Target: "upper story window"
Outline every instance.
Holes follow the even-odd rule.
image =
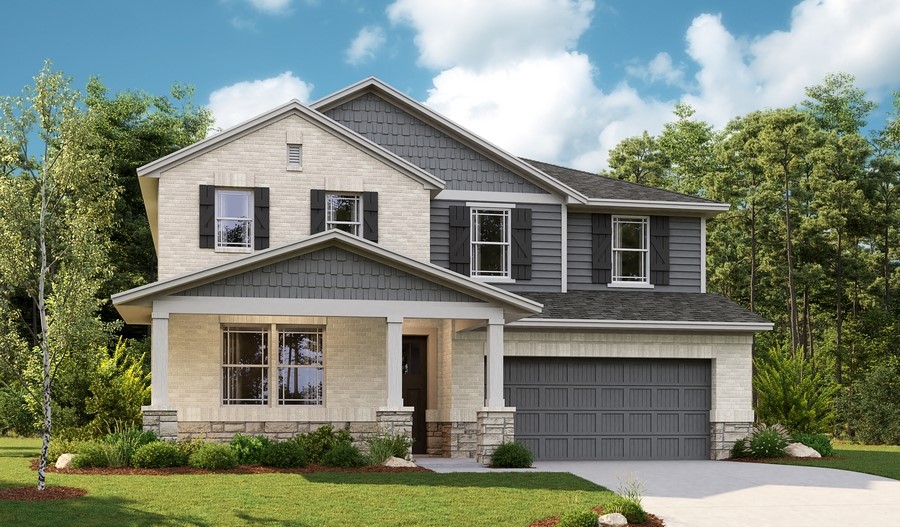
[[[649,258],[649,217],[612,216],[612,283],[635,284],[649,284],[650,263]]]
[[[361,196],[349,194],[327,194],[326,199],[326,230],[335,229],[344,231],[355,236],[360,236],[361,232],[362,218],[362,203]]]
[[[510,278],[510,209],[501,209],[471,208],[471,265],[470,276],[501,278]]]
[[[216,203],[215,207],[216,221],[216,248],[251,248],[253,232],[253,190],[216,189]]]

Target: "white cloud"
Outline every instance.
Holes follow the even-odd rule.
[[[666,84],[680,87],[684,87],[684,65],[675,66],[670,55],[665,52],[659,52],[651,61],[645,65],[634,64],[626,67],[626,72],[631,75],[650,83],[662,81]]]
[[[259,80],[240,82],[213,91],[210,95],[208,105],[214,116],[216,128],[224,130],[272,109],[293,99],[297,99],[304,103],[308,102],[313,85],[294,76],[289,70],[275,77]]]
[[[251,6],[258,10],[268,14],[279,14],[287,12],[293,0],[247,0]]]
[[[382,47],[386,40],[384,31],[381,27],[375,26],[366,26],[361,29],[348,48],[345,53],[347,63],[354,65],[373,59],[377,51]]]
[[[594,4],[593,0],[396,0],[386,11],[392,23],[409,25],[417,31],[415,41],[420,53],[419,61],[422,65],[433,68],[445,68],[460,66],[475,68],[501,65],[509,62],[573,49],[578,38],[588,27]]]

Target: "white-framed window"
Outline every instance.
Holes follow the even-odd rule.
[[[287,168],[289,169],[298,170],[302,168],[302,144],[288,143],[287,146]]]
[[[319,328],[285,328],[278,331],[278,340],[279,344],[277,372],[278,378],[278,404],[323,405],[323,330]]]
[[[252,248],[253,224],[253,190],[216,189],[216,202],[215,206],[216,222],[216,248]]]
[[[474,277],[510,278],[510,209],[499,209],[477,208],[472,207],[471,212],[470,240],[471,262],[470,275]]]
[[[267,405],[269,401],[269,335],[267,327],[227,326],[222,328],[223,356],[223,405]]]
[[[612,216],[612,283],[629,284],[649,284],[649,217],[629,216]]]
[[[348,194],[326,194],[326,230],[335,229],[341,230],[349,233],[355,236],[361,236],[362,232],[361,222],[362,216],[362,200],[360,195]]]
[[[223,383],[222,401],[223,405],[322,405],[324,401],[324,329],[320,327],[280,327],[273,325],[252,326],[227,325],[222,327],[223,343],[222,379]],[[276,338],[277,348],[275,353],[269,353],[269,343],[272,337]],[[275,397],[271,396],[270,387],[276,389]]]

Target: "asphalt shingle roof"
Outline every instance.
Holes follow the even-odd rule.
[[[552,177],[587,196],[594,199],[610,199],[699,203],[717,203],[706,199],[651,187],[635,183],[606,177],[593,173],[573,169],[537,161],[521,158],[522,160]]]
[[[717,294],[699,293],[683,293],[652,291],[604,291],[573,291],[565,293],[525,293],[521,295],[544,304],[543,312],[533,318],[558,319],[636,321],[713,322],[740,323],[768,323],[768,321],[737,304]]]

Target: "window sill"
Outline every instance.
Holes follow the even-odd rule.
[[[300,172],[304,171],[302,166],[294,166],[288,165],[286,168],[287,171],[296,172]]]
[[[654,289],[654,284],[644,283],[618,282],[617,282],[607,284],[609,288],[620,288],[643,289]]]
[[[246,254],[250,254],[254,252],[254,249],[251,247],[216,247],[215,250],[216,253]]]
[[[506,277],[479,276],[470,276],[471,279],[481,282],[488,283],[513,284],[517,282],[515,281],[517,280]]]

